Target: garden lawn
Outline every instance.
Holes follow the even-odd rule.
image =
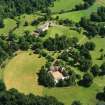
[[[7,65],[4,71],[4,81],[6,85],[7,89],[15,88],[21,92],[27,94],[31,93],[39,95],[42,95],[43,91],[43,87],[38,85],[37,78],[38,80],[37,75],[38,72],[45,63],[45,59],[43,58],[39,58],[38,55],[32,54],[31,56],[31,53],[27,52],[22,52],[20,53],[15,57],[11,60],[10,61]]]

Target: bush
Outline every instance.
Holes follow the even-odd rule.
[[[85,74],[84,74],[83,78],[79,83],[79,85],[81,85],[85,87],[90,87],[92,85],[93,81],[93,76],[91,74],[87,73]]]
[[[0,28],[3,28],[4,27],[4,23],[2,18],[0,18]]]
[[[3,81],[1,79],[0,82],[0,91],[5,91],[6,89],[6,87]]]

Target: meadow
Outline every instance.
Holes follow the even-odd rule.
[[[4,19],[4,26],[5,24],[4,28],[1,28],[0,30],[0,34],[3,35],[8,35],[9,31],[16,27],[16,21],[12,19],[6,18],[8,19]]]
[[[7,89],[15,88],[21,92],[27,94],[31,93],[39,95],[42,95],[43,90],[41,89],[43,89],[42,86],[39,86],[37,80],[37,74],[40,69],[45,63],[45,59],[43,58],[39,58],[38,55],[37,55],[32,54],[31,56],[31,52],[19,52],[18,55],[11,60],[10,61],[7,65],[4,71],[4,75],[3,78],[5,83],[7,87]]]

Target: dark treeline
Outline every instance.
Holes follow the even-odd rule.
[[[48,49],[50,51],[57,51],[58,50],[59,51],[67,48],[71,46],[75,46],[78,41],[78,39],[74,37],[73,38],[69,38],[64,35],[63,36],[59,36],[58,34],[54,36],[56,37],[54,38],[48,38],[44,43],[44,47]]]
[[[2,65],[2,64],[6,59],[11,57],[14,56],[15,52],[19,50],[24,50],[33,49],[31,50],[41,49],[43,47],[42,42],[40,38],[37,38],[31,35],[27,32],[22,36],[21,37],[17,37],[14,35],[10,33],[8,36],[0,36],[0,65]]]
[[[97,12],[93,12],[91,15],[90,19],[92,20],[90,21],[101,22],[105,22],[105,7],[99,7],[97,10]]]
[[[47,8],[54,0],[0,0],[0,16],[5,17],[12,17],[13,18],[15,16],[25,13],[31,13],[36,10],[42,10]]]
[[[89,19],[85,18],[86,17],[81,18],[80,23],[79,21],[80,26],[84,28],[87,32],[87,36],[91,37],[92,35],[92,37],[98,35],[102,36],[100,37],[105,37],[105,22],[104,24],[105,20],[105,7],[100,7],[96,10],[98,11],[91,14]]]
[[[75,10],[82,10],[87,9],[94,4],[96,0],[83,0],[84,2],[85,3],[78,4],[75,6]]]
[[[64,105],[64,104],[58,101],[57,100],[57,99],[51,96],[46,96],[40,97],[42,96],[36,96],[32,94],[26,95],[23,94],[14,89],[10,89],[9,91],[1,91],[0,94],[0,105]]]
[[[102,92],[98,92],[96,96],[96,97],[99,101],[100,102],[96,105],[105,105],[105,87],[104,87]]]

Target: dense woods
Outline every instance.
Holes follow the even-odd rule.
[[[98,11],[96,12],[91,13],[90,18],[89,19],[85,17],[82,17],[79,23],[80,25],[81,26],[85,29],[87,33],[85,34],[89,37],[93,37],[97,35],[100,35],[101,37],[105,37],[105,23],[104,25],[105,19],[105,7],[100,7],[96,10]]]
[[[97,10],[97,12],[93,12],[90,17],[91,21],[100,22],[104,22],[105,20],[105,7],[99,7]]]
[[[23,13],[31,13],[37,10],[42,10],[47,8],[54,0],[0,0],[0,16],[5,17],[9,17],[13,18],[14,16],[19,15]]]
[[[75,6],[75,10],[82,10],[87,9],[94,4],[96,0],[83,0],[83,3],[79,4]]]

